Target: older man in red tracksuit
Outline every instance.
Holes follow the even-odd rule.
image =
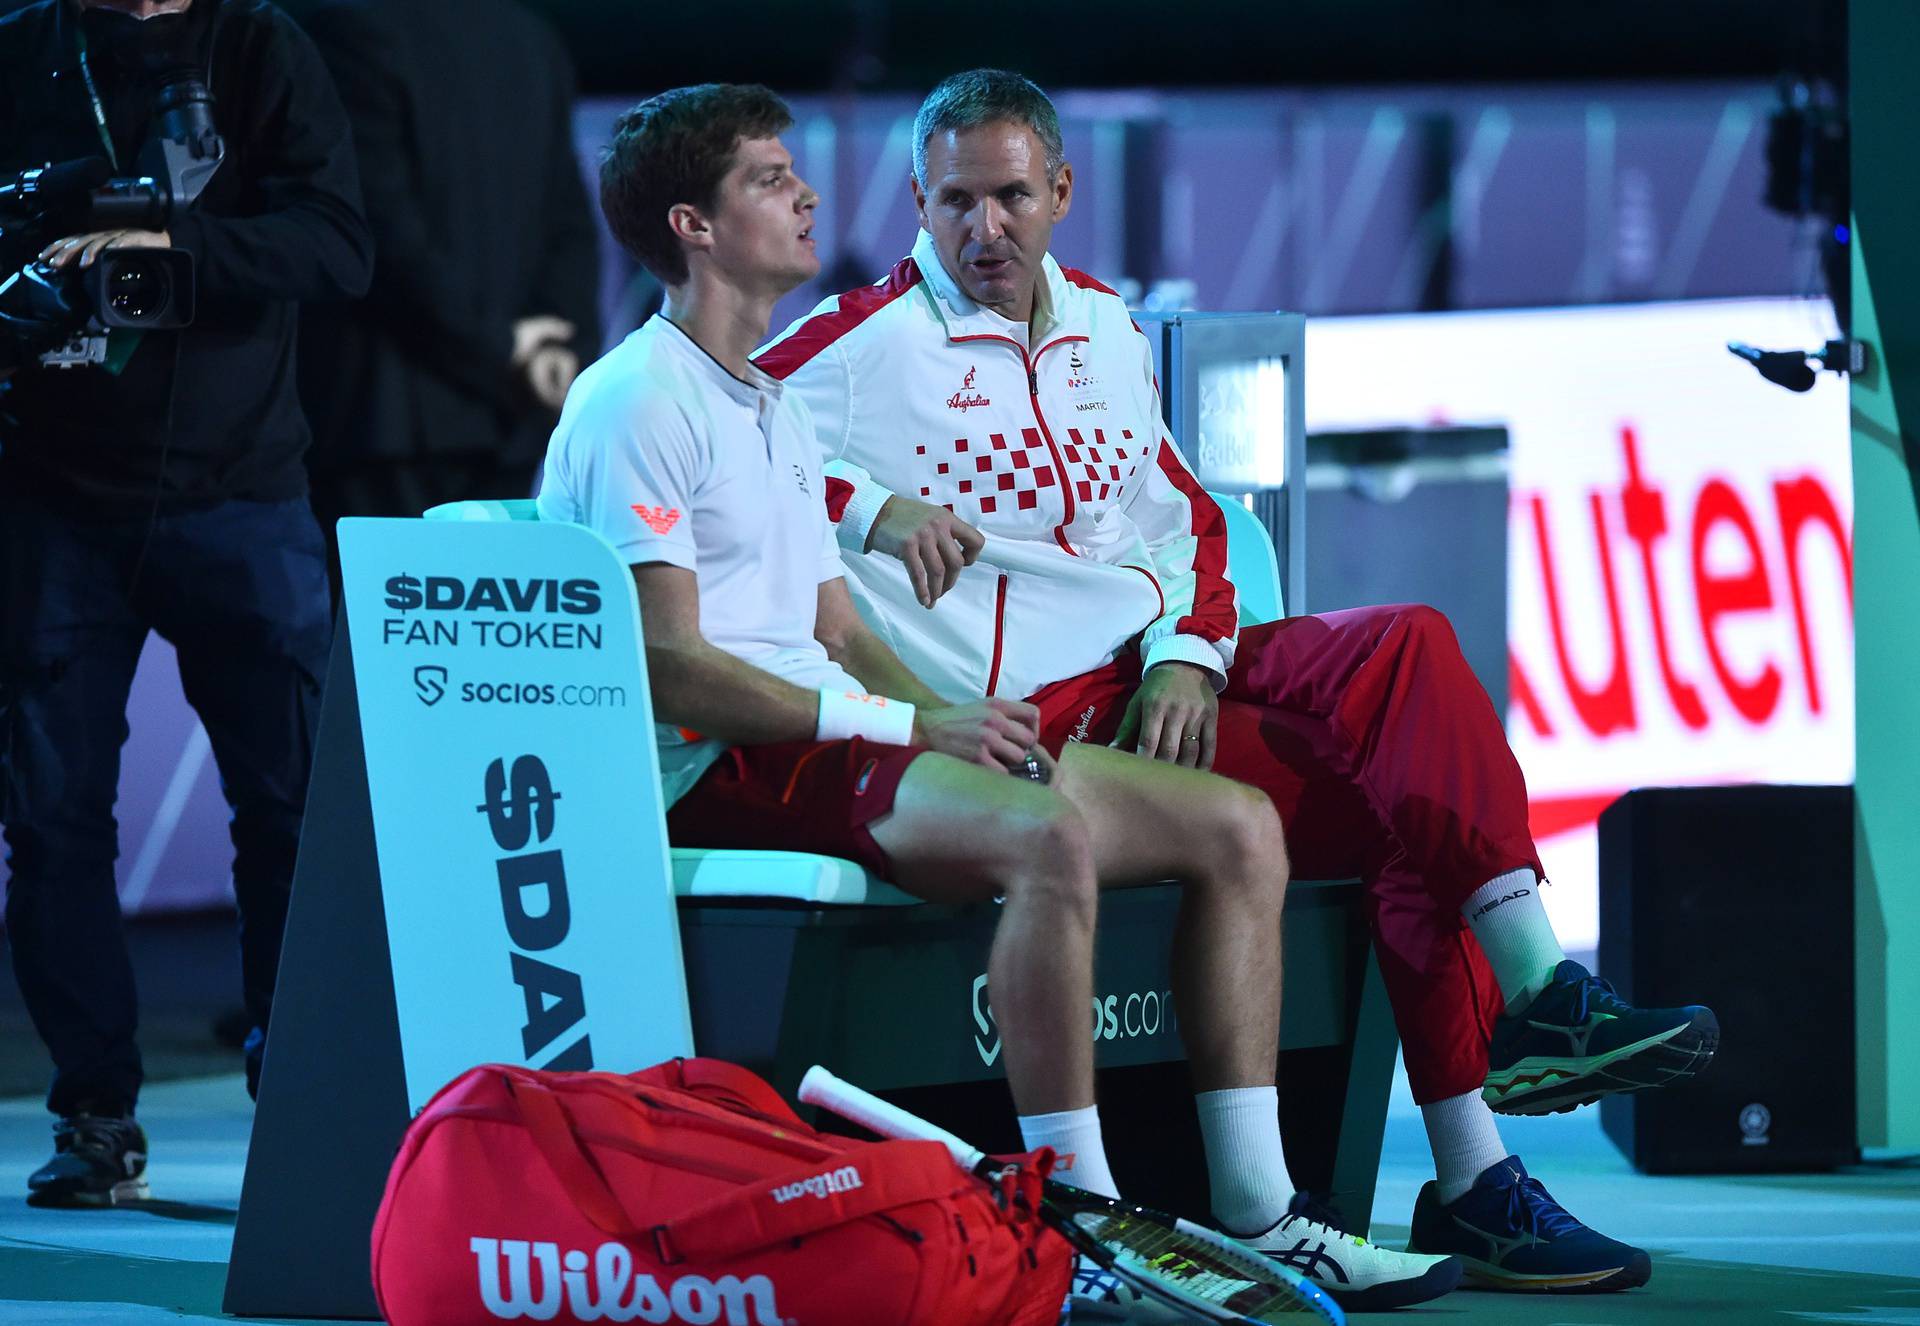
[[[1587,1229],[1560,1207],[1500,1141],[1492,1112],[1546,1113],[1694,1074],[1711,1058],[1719,1033],[1708,1009],[1634,1010],[1562,953],[1537,895],[1543,871],[1528,829],[1526,788],[1493,706],[1464,661],[1446,618],[1426,606],[1367,607],[1239,628],[1222,515],[1192,475],[1164,425],[1147,343],[1112,290],[1051,258],[1047,241],[1073,196],[1055,111],[1043,92],[1016,74],[985,69],[948,78],[924,103],[915,124],[913,192],[922,228],[914,249],[882,282],[827,300],[755,359],[807,400],[825,458],[830,503],[859,607],[922,678],[951,701],[985,694],[1028,699],[1040,708],[1049,749],[1091,740],[1222,773],[1266,790],[1281,814],[1297,875],[1366,879],[1376,946],[1437,1164],[1414,1215],[1415,1248],[1460,1255],[1477,1281],[1504,1289],[1625,1289],[1649,1278],[1647,1254]]]

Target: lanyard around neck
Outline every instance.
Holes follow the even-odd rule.
[[[120,168],[116,150],[112,139],[105,108],[97,87],[87,54],[87,44],[84,28],[76,21],[75,32],[75,42],[79,68],[89,99],[97,131],[106,152],[111,168],[117,173]]]

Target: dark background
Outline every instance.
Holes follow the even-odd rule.
[[[641,92],[698,81],[763,81],[785,93],[836,89],[921,91],[953,70],[989,64],[1011,65],[1046,86],[1224,86],[1726,79],[1772,76],[1784,70],[1838,65],[1844,0],[1623,0],[1535,3],[1510,0],[1306,0],[1170,5],[1163,0],[1079,0],[1043,6],[1028,0],[972,0],[962,5],[924,0],[719,0],[683,7],[620,0],[527,0],[558,27],[578,64],[585,93]],[[22,7],[22,0],[0,0],[0,13]],[[296,14],[313,0],[282,0]]]
[[[1840,42],[1839,4],[1786,0],[1612,0],[1608,3],[1517,3],[1513,0],[1338,0],[1170,5],[1161,0],[1107,0],[1035,6],[1030,0],[981,0],[961,5],[923,0],[829,0],[825,3],[719,1],[681,10],[604,0],[543,0],[538,5],[565,33],[589,89],[615,91],[750,76],[789,91],[843,87],[919,91],[956,69],[988,64],[1012,65],[1044,85],[1316,85],[1382,82],[1558,81],[1627,78],[1717,78],[1768,75],[1804,60],[1818,42]]]

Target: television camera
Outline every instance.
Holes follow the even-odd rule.
[[[24,171],[0,184],[0,237],[27,236],[37,244],[84,231],[118,228],[165,230],[175,214],[193,205],[225,159],[225,145],[213,122],[213,99],[200,70],[181,68],[161,77],[155,97],[154,131],[135,164],[136,174],[116,178],[104,157],[85,158]],[[0,284],[0,364],[66,367],[107,363],[109,331],[175,330],[191,324],[196,307],[191,254],[172,248],[106,249],[85,269],[30,262]]]

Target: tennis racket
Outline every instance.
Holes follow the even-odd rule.
[[[1302,1316],[1339,1326],[1346,1320],[1336,1302],[1304,1277],[1209,1229],[1164,1213],[1118,1201],[1049,1180],[1045,1182],[1039,1216],[1077,1250],[1148,1297],[1205,1321],[1248,1323],[1292,1322]],[[798,1092],[801,1101],[822,1107],[887,1138],[939,1141],[962,1167],[991,1180],[1000,1170],[994,1161],[956,1136],[834,1076],[817,1065],[807,1072]]]

